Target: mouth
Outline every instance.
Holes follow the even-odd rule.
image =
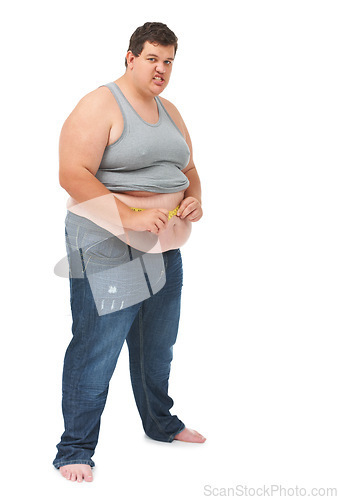
[[[164,78],[160,77],[162,76],[156,75],[157,76],[153,77],[153,80],[159,84],[163,84],[164,80]]]

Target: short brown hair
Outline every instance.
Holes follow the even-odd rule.
[[[131,36],[129,44],[128,51],[130,51],[137,57],[141,54],[145,42],[153,43],[165,46],[174,45],[174,54],[176,54],[178,44],[178,40],[176,36],[167,26],[168,25],[158,22],[147,22],[142,26],[138,27]],[[125,65],[127,68],[127,61],[125,57]]]

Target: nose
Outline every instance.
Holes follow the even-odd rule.
[[[165,73],[166,71],[165,64],[162,62],[158,62],[158,64],[156,66],[156,71],[159,73]]]

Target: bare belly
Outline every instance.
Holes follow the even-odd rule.
[[[173,210],[175,208],[180,204],[184,197],[184,191],[173,193],[156,193],[137,191],[130,191],[121,193],[114,192],[114,196],[127,205],[131,207],[146,209],[155,208],[164,208],[169,210]]]
[[[118,193],[114,193],[115,197],[130,207],[146,209],[157,208],[163,208],[170,211],[175,209],[180,204],[184,197],[184,191],[173,193],[166,193],[162,194],[136,191],[129,191],[131,192]],[[190,236],[191,230],[191,222],[187,220],[181,220],[178,216],[174,216],[169,220],[167,228],[158,235],[158,243],[150,252],[162,252],[183,246]]]
[[[126,191],[122,192],[115,193],[117,194],[121,194],[133,196],[144,197],[149,197],[157,195],[157,193],[146,191]],[[178,194],[176,193],[175,193],[173,194]]]
[[[151,253],[159,253],[182,247],[190,236],[191,230],[191,222],[187,220],[181,220],[178,216],[173,216],[168,222],[167,228],[158,235],[146,232],[138,232],[129,230],[125,228],[121,234],[121,225],[115,225],[106,221],[105,217],[101,217],[99,213],[113,211],[116,206],[114,203],[110,205],[111,199],[110,195],[78,204],[71,198],[68,200],[67,207],[69,211],[90,219],[97,224],[111,232],[121,239],[137,249]],[[145,209],[159,208],[163,208],[170,211],[173,210],[180,204],[184,197],[184,191],[162,194],[148,192],[134,191],[119,193],[114,192],[114,196],[129,207]]]

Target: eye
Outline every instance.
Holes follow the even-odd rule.
[[[155,61],[155,58],[148,58],[149,61]]]
[[[172,64],[172,61],[166,61],[164,62],[168,65]]]

